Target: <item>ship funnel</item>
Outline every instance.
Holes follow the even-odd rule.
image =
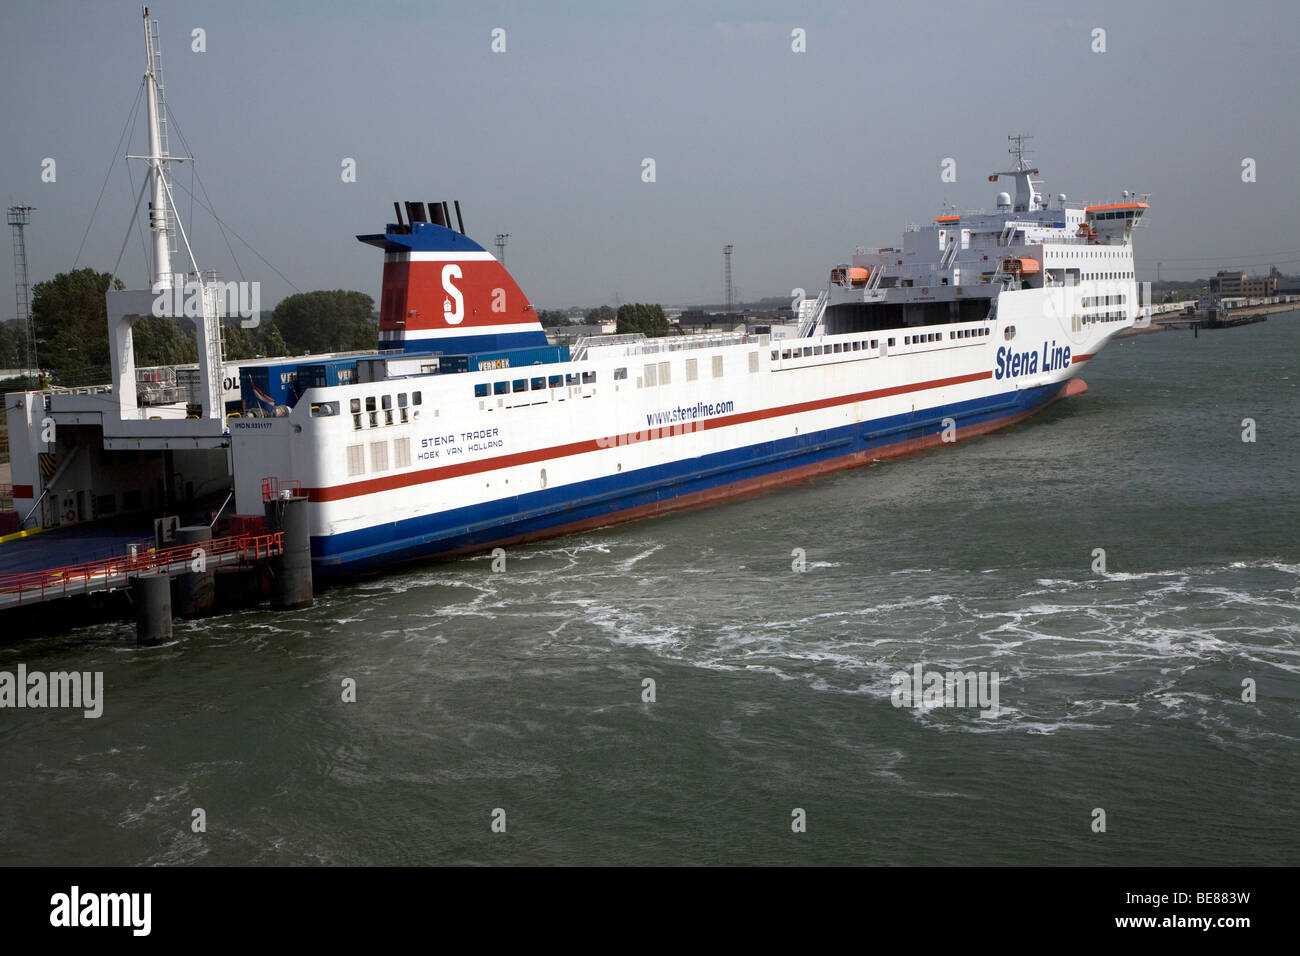
[[[539,347],[548,341],[534,308],[502,263],[462,232],[450,227],[450,207],[444,202],[406,202],[408,225],[393,224],[381,235],[360,235],[357,239],[385,251],[380,307],[379,346],[381,350],[399,349],[407,353],[471,354],[479,351]]]

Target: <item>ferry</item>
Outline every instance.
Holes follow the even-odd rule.
[[[1015,184],[996,196],[996,211],[936,217],[932,223],[908,228],[900,246],[861,251],[831,269],[827,291],[800,303],[798,334],[785,340],[762,334],[593,336],[572,348],[549,346],[532,304],[499,261],[452,223],[447,203],[393,205],[396,221],[358,239],[384,253],[378,353],[358,360],[349,383],[303,388],[294,403],[229,422],[237,510],[260,510],[265,497],[290,489],[310,500],[312,556],[319,573],[348,572],[398,561],[488,550],[714,502],[1005,428],[1086,387],[1078,374],[1117,332],[1146,319],[1138,301],[1131,241],[1149,206],[1142,198],[1094,205],[1048,200],[1024,154],[1024,137],[1013,137],[1014,167],[989,177]]]
[[[1008,185],[989,212],[948,213],[906,228],[900,245],[861,250],[830,268],[826,291],[796,303],[797,331],[787,337],[753,333],[592,336],[569,346],[550,344],[531,301],[497,258],[465,233],[459,202],[394,202],[392,222],[357,239],[383,253],[378,342],[372,352],[230,363],[222,356],[220,284],[197,267],[170,189],[157,26],[145,16],[154,282],[150,289],[107,293],[114,382],[92,389],[47,389],[6,395],[14,486],[14,524],[24,528],[73,524],[127,511],[164,512],[208,494],[226,495],[218,512],[235,527],[253,527],[275,498],[306,498],[314,573],[347,574],[403,561],[485,551],[720,501],[984,434],[1024,420],[1059,399],[1087,390],[1079,374],[1117,332],[1149,321],[1134,277],[1133,236],[1149,209],[1146,195],[1090,205],[1049,197],[1026,156],[1025,137],[1011,137],[1012,167],[988,178]],[[132,350],[131,323],[192,287],[200,362],[188,369],[136,369]],[[174,272],[178,231],[191,268]]]

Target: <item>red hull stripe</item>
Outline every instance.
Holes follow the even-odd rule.
[[[1085,354],[1081,355],[1072,355],[1071,360],[1071,364],[1075,364],[1087,361],[1094,357],[1093,354]]]
[[[519,465],[547,461],[637,442],[676,436],[683,433],[725,427],[896,395],[957,385],[992,378],[991,370],[976,373],[765,409],[695,422],[686,426],[664,426],[620,436],[582,441],[415,472],[372,479],[332,487],[304,489],[310,500],[316,502],[332,501]]]

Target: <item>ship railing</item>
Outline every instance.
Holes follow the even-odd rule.
[[[642,344],[629,347],[625,354],[629,356],[634,356],[701,349],[738,344],[767,344],[770,340],[770,334],[765,333],[761,334],[744,332],[723,332],[664,337],[648,340]]]
[[[829,300],[829,290],[823,290],[816,300],[814,304],[800,323],[796,336],[798,338],[806,338],[814,334],[821,321]],[[878,268],[872,272],[873,277],[877,272],[883,271]]]
[[[570,354],[571,361],[578,361],[584,359],[589,348],[594,346],[623,345],[637,344],[646,341],[645,333],[618,333],[606,335],[588,336],[579,337]]]
[[[276,477],[262,477],[261,488],[262,499],[264,503],[282,499],[301,497],[301,481],[294,479],[283,479]]]

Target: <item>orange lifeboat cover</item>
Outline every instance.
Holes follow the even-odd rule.
[[[861,267],[850,267],[847,274],[852,285],[865,284],[869,278],[870,272],[869,268]]]

